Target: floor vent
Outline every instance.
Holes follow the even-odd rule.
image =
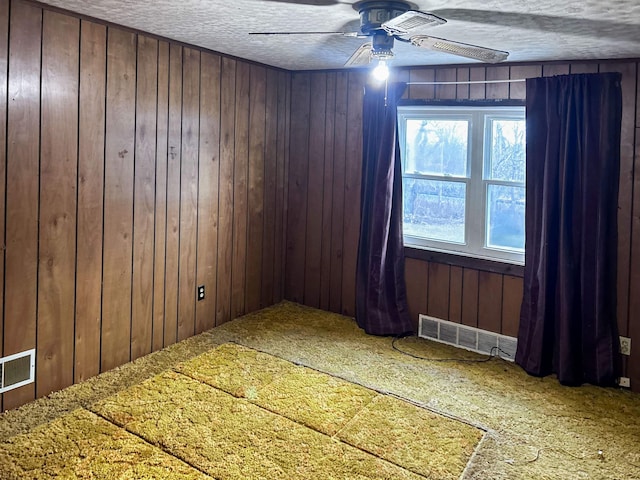
[[[478,353],[489,355],[493,354],[509,361],[514,361],[517,347],[517,338],[494,333],[476,328],[455,323],[421,314],[419,317],[419,337],[436,341],[461,348]]]
[[[5,357],[0,358],[0,376],[1,380],[0,387],[0,393],[2,393],[34,382],[35,374],[35,349],[29,350]]]

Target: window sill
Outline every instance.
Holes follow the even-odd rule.
[[[405,246],[404,249],[405,258],[409,258],[426,261],[473,269],[477,270],[510,275],[520,277],[524,277],[524,266],[511,263],[466,256],[461,254],[447,253],[433,250],[429,250],[412,246]]]

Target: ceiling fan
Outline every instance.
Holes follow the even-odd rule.
[[[358,48],[345,63],[346,67],[364,65],[378,59],[381,63],[391,60],[394,56],[393,49],[395,39],[418,47],[447,53],[490,63],[496,63],[506,60],[509,52],[454,41],[423,34],[423,29],[445,24],[446,20],[434,14],[413,9],[411,4],[403,0],[365,0],[352,5],[358,11],[360,18],[360,29],[355,32],[252,32],[251,35],[275,35],[338,34],[350,37],[365,38],[369,40]]]

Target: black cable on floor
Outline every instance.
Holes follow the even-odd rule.
[[[490,353],[488,357],[483,359],[475,359],[453,358],[431,358],[419,356],[399,349],[396,345],[397,340],[401,339],[406,337],[397,336],[393,338],[393,339],[391,344],[392,348],[400,353],[416,359],[427,361],[436,362],[450,362],[473,363],[482,363],[487,362],[494,358],[498,357],[496,351],[501,352],[507,356],[511,356],[499,348],[500,347],[495,346],[491,348]]]

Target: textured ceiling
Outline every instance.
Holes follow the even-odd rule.
[[[366,40],[333,35],[306,35],[252,36],[248,32],[285,31],[355,31],[358,26],[358,14],[353,8],[353,0],[101,0],[43,0],[48,4],[111,22],[223,53],[290,70],[328,69],[341,68],[354,50]],[[520,62],[528,61],[631,58],[640,57],[640,0],[535,0],[412,0],[419,10],[434,13],[449,20],[447,24],[423,30],[429,35],[509,51],[509,61]],[[459,64],[475,61],[443,53],[433,52],[396,42],[393,64],[397,66]]]

